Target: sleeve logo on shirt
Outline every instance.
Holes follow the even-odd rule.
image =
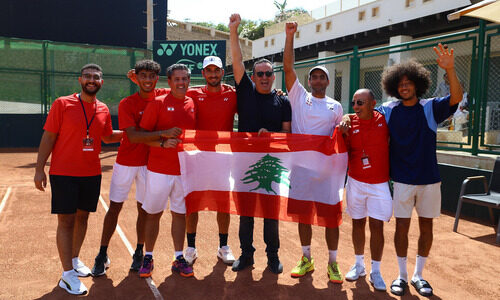
[[[227,98],[225,98],[222,100],[226,102],[230,99],[226,97]]]
[[[143,111],[141,111],[140,110],[139,115],[141,115],[145,112]]]
[[[206,99],[202,97],[200,97],[199,96],[198,101],[203,101]]]
[[[359,129],[355,129],[354,131],[353,129],[353,134],[359,133]]]
[[[384,124],[380,123],[379,122],[378,127],[382,127],[383,125]]]
[[[329,104],[328,106],[327,104],[327,108],[332,111],[334,111],[334,105],[333,104]]]
[[[167,111],[173,111],[176,109],[173,107],[167,107]]]

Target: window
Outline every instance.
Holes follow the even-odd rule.
[[[275,42],[275,41],[274,37],[272,40],[271,38],[271,46],[274,46]]]
[[[268,47],[268,41],[265,41],[264,46],[264,47]]]
[[[423,0],[423,3],[429,2],[433,0]]]
[[[300,31],[296,31],[295,39],[296,37],[296,39],[300,38]]]
[[[361,21],[365,19],[365,11],[363,10],[364,11],[359,11],[358,16],[358,21]]]
[[[321,31],[321,24],[317,24],[316,27],[316,31],[317,33]]]
[[[405,6],[407,7],[414,6],[415,2],[414,4],[415,0],[406,0],[406,5]]]
[[[372,10],[372,17],[375,17],[379,15],[379,7],[373,7]]]
[[[326,30],[330,30],[331,28],[332,23],[333,22],[330,21],[326,22],[325,29]]]

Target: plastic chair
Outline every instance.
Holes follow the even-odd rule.
[[[488,207],[490,218],[493,224],[495,223],[493,209],[500,209],[500,157],[497,157],[490,180],[489,187],[488,185],[485,176],[480,176],[468,177],[463,181],[458,202],[453,231],[457,232],[458,224],[463,201],[465,202]],[[464,194],[468,184],[473,181],[479,181],[482,180],[483,182],[485,193],[479,194]],[[496,229],[496,243],[500,245],[500,217]]]

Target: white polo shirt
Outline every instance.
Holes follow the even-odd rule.
[[[292,133],[322,135],[326,135],[331,136],[336,126],[342,121],[343,111],[341,104],[337,101],[327,96],[323,98],[316,98],[303,87],[297,79],[289,92],[288,96],[292,109],[292,121],[291,125],[292,129]]]

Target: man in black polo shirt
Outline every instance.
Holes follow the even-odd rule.
[[[250,78],[246,73],[239,42],[238,29],[241,19],[239,14],[233,14],[230,18],[230,43],[233,67],[233,72],[236,85],[238,108],[238,132],[249,132],[291,132],[291,109],[290,104],[286,96],[279,96],[272,87],[275,79],[271,62],[265,59],[258,60],[253,67],[253,74]],[[255,249],[252,245],[253,237],[254,217],[240,216],[239,238],[242,251],[240,258],[233,263],[232,270],[239,271],[254,264],[253,255]],[[268,266],[271,272],[278,274],[283,272],[283,267],[278,257],[279,241],[278,220],[270,219],[264,219],[264,240],[267,246],[266,251],[268,258]]]

